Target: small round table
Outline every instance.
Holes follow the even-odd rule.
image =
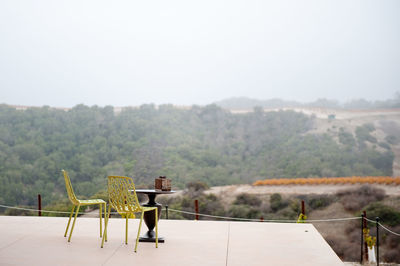
[[[159,219],[161,215],[162,205],[156,202],[155,199],[157,195],[162,194],[172,194],[176,192],[174,191],[165,191],[153,189],[136,189],[136,193],[141,194],[146,194],[148,198],[148,202],[147,203],[142,205],[142,206],[147,207],[157,207],[158,209],[158,219]],[[155,226],[155,211],[149,211],[144,213],[144,219],[145,223],[148,228],[148,230],[144,235],[139,238],[139,242],[156,242],[155,233],[153,230]],[[158,242],[163,244],[166,240],[162,237],[158,237]]]

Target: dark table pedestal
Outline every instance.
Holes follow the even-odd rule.
[[[148,232],[139,238],[139,242],[154,242],[152,243],[156,242],[155,233],[154,231],[148,231]],[[165,241],[163,237],[158,237],[158,242],[160,243],[164,243]]]
[[[154,227],[155,229],[155,211],[149,211],[144,213],[144,221],[147,227],[148,227],[148,231],[142,236],[139,238],[139,242],[156,242]],[[137,189],[136,192],[137,193],[147,194],[149,201],[141,206],[148,207],[157,207],[158,209],[158,219],[160,219],[161,215],[162,205],[156,202],[155,201],[156,196],[159,194],[171,194],[175,192],[176,191],[162,191],[146,189]],[[160,243],[164,243],[165,239],[164,238],[159,236],[158,238],[158,242]]]

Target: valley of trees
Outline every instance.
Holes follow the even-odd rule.
[[[245,114],[233,114],[215,105],[196,106],[186,109],[179,109],[169,105],[155,106],[150,104],[134,108],[126,108],[117,113],[111,106],[104,107],[78,105],[68,111],[45,107],[21,110],[5,105],[0,105],[0,204],[35,206],[37,194],[41,193],[44,205],[50,205],[60,199],[66,199],[65,185],[60,169],[68,170],[76,194],[87,198],[106,189],[106,175],[123,175],[133,177],[138,187],[148,187],[153,185],[155,177],[163,175],[171,179],[174,189],[184,188],[187,183],[200,181],[210,186],[253,182],[260,179],[276,178],[351,176],[391,176],[394,157],[388,142],[377,143],[369,133],[374,130],[369,124],[359,128],[355,135],[341,130],[338,142],[329,134],[310,134],[315,119],[294,111],[263,112],[261,108]],[[365,143],[378,144],[381,148],[377,149]]]

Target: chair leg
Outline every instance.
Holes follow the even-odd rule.
[[[75,205],[73,205],[73,207],[71,211],[67,225],[64,236],[65,238],[67,235],[68,229],[70,224],[71,218],[73,214],[75,207]]]
[[[72,236],[73,231],[75,224],[77,216],[78,212],[79,214],[80,205],[78,205],[77,208],[74,219],[70,233],[68,240],[69,243],[70,241],[70,240]]]
[[[104,205],[103,207],[104,213],[104,217],[103,215],[104,220],[104,224],[105,226],[106,219],[107,207],[106,203],[102,204]],[[103,231],[104,233],[104,228]]]
[[[139,239],[141,227],[144,214],[144,211],[142,211],[141,214],[141,218],[140,220],[139,227],[136,240],[135,249],[134,251],[137,252],[137,247]]]
[[[99,211],[100,225],[100,237],[102,237],[102,205],[104,204],[99,204]]]
[[[125,244],[128,244],[128,215],[126,212],[126,223],[125,238]]]
[[[102,249],[104,245],[104,241],[107,241],[107,228],[109,217],[111,210],[111,205],[109,205],[108,212],[107,211],[105,207],[105,224],[102,240],[101,247]]]
[[[155,215],[156,229],[156,248],[158,248],[158,208],[156,207],[155,211]]]
[[[107,224],[108,222],[109,217],[110,219],[111,211],[111,205],[109,205],[108,212],[109,213],[104,215],[106,215],[105,218],[106,216],[105,220],[107,217]],[[105,240],[107,243],[107,230],[105,230]],[[106,203],[105,205],[105,211],[106,209]]]

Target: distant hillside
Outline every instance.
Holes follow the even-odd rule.
[[[165,175],[172,179],[174,188],[183,188],[188,182],[201,181],[211,186],[248,183],[267,178],[279,178],[367,175],[391,176],[393,172],[394,148],[399,142],[397,114],[393,118],[377,117],[368,120],[345,119],[311,116],[290,110],[284,111],[265,112],[261,109],[237,115],[212,104],[204,107],[176,108],[171,105],[144,105],[115,112],[113,106],[103,107],[78,105],[68,110],[53,109],[49,107],[18,109],[0,104],[0,203],[13,205],[18,204],[35,205],[37,193],[41,193],[44,205],[66,197],[64,183],[60,170],[65,169],[69,172],[77,194],[88,197],[106,188],[106,175],[122,175],[134,177],[137,186],[151,186],[158,175]]]
[[[293,101],[287,101],[279,99],[260,100],[247,98],[248,97],[237,97],[235,98],[231,98],[219,101],[215,103],[217,105],[223,108],[227,109],[240,110],[253,109],[254,107],[273,108],[294,107],[298,107],[303,106],[301,103]]]
[[[288,101],[280,99],[272,99],[264,100],[252,99],[245,97],[238,97],[226,99],[214,103],[223,108],[233,110],[251,110],[255,107],[260,107],[269,109],[278,108],[308,107],[330,108],[339,109],[361,109],[392,108],[400,108],[400,93],[397,93],[395,97],[391,99],[384,101],[367,101],[363,99],[358,99],[350,101],[345,103],[341,103],[336,100],[323,99],[319,99],[313,102],[306,103],[302,103],[294,101]]]

